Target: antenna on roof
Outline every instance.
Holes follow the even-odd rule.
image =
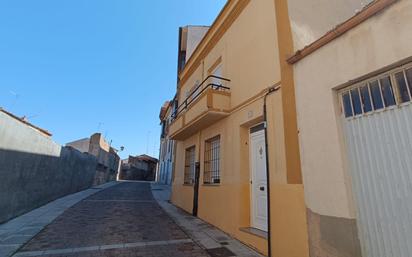
[[[38,114],[34,114],[36,115],[27,116],[27,119],[31,119],[39,116]]]
[[[36,114],[37,115],[32,115],[30,116],[24,115],[21,119],[26,122],[29,122],[29,120],[32,120],[30,119],[40,116]]]
[[[10,107],[10,109],[14,107],[15,106],[17,102],[20,97],[20,94],[15,92],[16,91],[9,90],[10,95],[11,94],[15,97]]]
[[[101,127],[104,123],[102,122],[98,122],[97,132],[99,132]]]
[[[146,152],[146,154],[149,154],[149,139],[151,131],[148,131],[147,136]]]

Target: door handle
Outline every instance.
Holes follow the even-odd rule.
[[[264,191],[265,189],[264,185],[263,187],[262,185],[259,189],[261,190],[259,191]]]

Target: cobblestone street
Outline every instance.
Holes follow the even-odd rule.
[[[85,199],[67,210],[21,248],[14,256],[48,256],[52,257],[63,256],[144,256],[148,257],[165,256],[200,256],[210,256],[202,249],[166,214],[153,197],[151,191],[149,183],[141,183],[125,182],[97,193]]]

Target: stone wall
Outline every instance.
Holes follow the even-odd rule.
[[[22,214],[60,197],[88,188],[92,185],[95,174],[97,162],[95,157],[88,154],[82,153],[70,147],[63,147],[52,141],[50,137],[12,117],[0,111],[0,178],[0,222],[1,223]]]

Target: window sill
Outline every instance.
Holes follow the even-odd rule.
[[[239,228],[240,231],[256,236],[267,240],[268,238],[268,233],[265,231],[251,227],[242,227],[244,228]]]

